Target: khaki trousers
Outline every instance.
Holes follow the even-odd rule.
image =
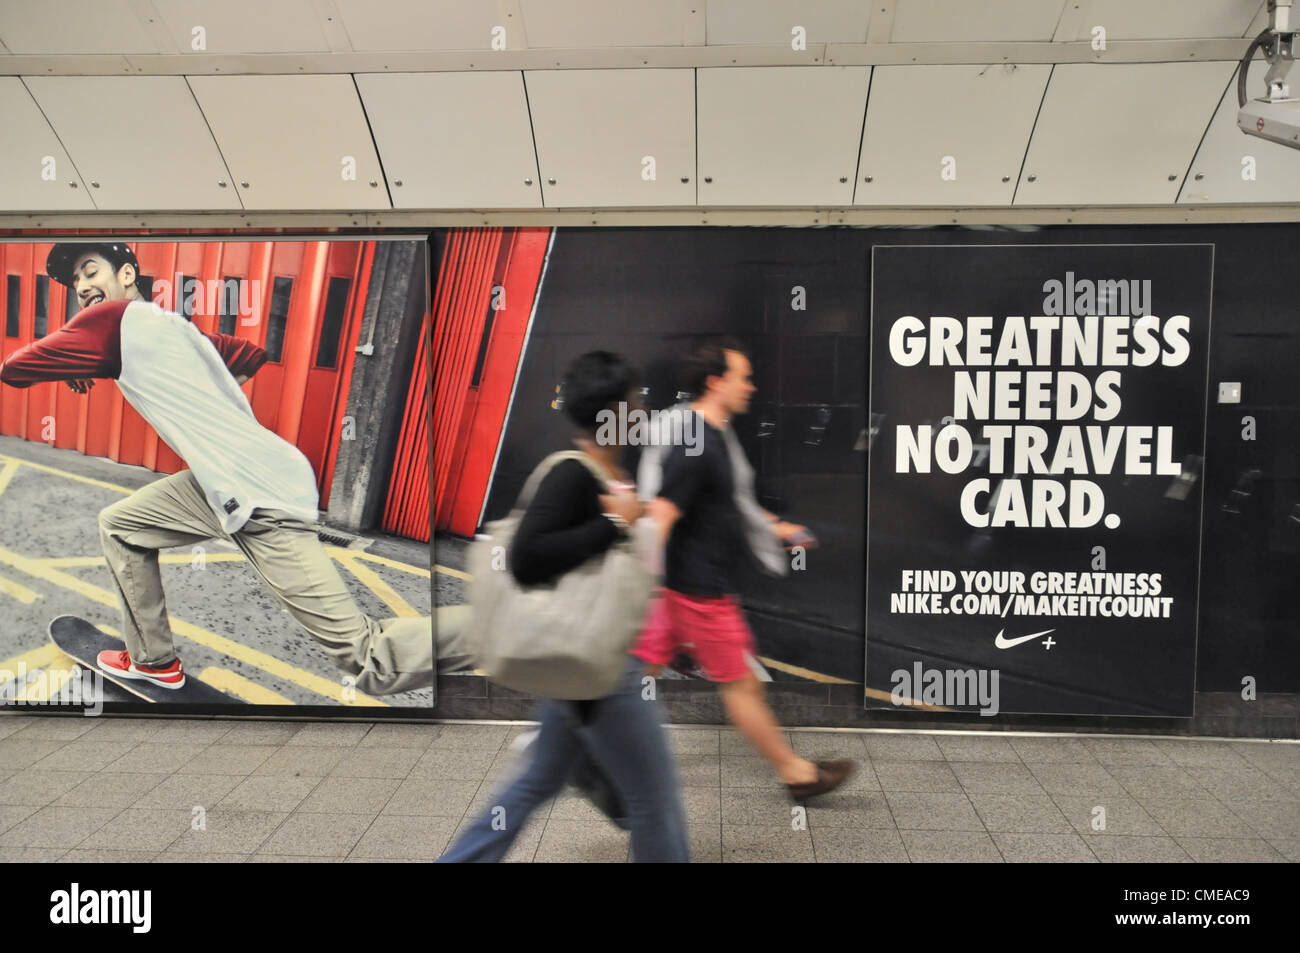
[[[435,657],[431,617],[395,618],[377,621],[363,615],[310,524],[281,511],[260,510],[234,535],[224,533],[190,470],[184,470],[155,482],[101,511],[98,519],[103,550],[123,606],[123,637],[133,662],[151,666],[166,665],[177,655],[165,605],[158,559],[159,549],[188,545],[212,538],[232,539],[277,598],[320,646],[340,672],[354,676],[356,690],[373,696],[433,686]]]

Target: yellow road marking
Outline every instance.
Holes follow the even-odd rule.
[[[955,709],[924,703],[916,699],[905,699],[906,707],[930,711],[937,711],[944,712],[955,711]],[[864,688],[864,695],[878,700],[894,702],[892,693],[870,688]]]
[[[394,612],[397,617],[417,617],[421,615],[375,572],[367,567],[358,564],[347,550],[336,547],[327,547],[326,551],[351,572]]]
[[[352,700],[345,700],[343,685],[284,662],[268,654],[233,641],[173,616],[171,622],[173,632],[199,644],[263,670],[276,677],[345,705],[390,707],[386,703],[351,689]],[[30,575],[69,590],[87,599],[117,609],[118,598],[107,590],[44,564],[41,560],[25,557],[0,547],[0,563],[6,563]]]
[[[0,471],[0,494],[4,494],[3,493],[18,470],[19,466],[19,461],[10,459]]]
[[[104,556],[75,556],[67,557],[38,558],[34,560],[48,567],[59,568],[83,568],[105,565]],[[246,560],[242,552],[219,552],[217,553],[206,553],[202,556],[205,562],[237,562]],[[173,565],[191,563],[196,557],[191,553],[160,553],[158,560],[160,564]]]
[[[341,550],[350,558],[363,560],[376,563],[394,569],[427,578],[431,576],[430,571],[407,563],[359,550]]]
[[[77,663],[63,654],[53,643],[48,643],[40,647],[6,660],[0,663],[0,685],[17,678],[17,673],[20,667],[27,671],[56,665],[65,660],[69,663],[66,667],[71,667]]]
[[[125,494],[132,494],[135,490],[115,484],[87,477],[57,468],[0,454],[0,460],[4,460],[7,464],[11,463],[52,473],[82,483],[108,489]]]
[[[804,668],[764,657],[759,657],[759,661],[765,666],[815,682],[831,684],[854,684],[847,680],[817,672]]]
[[[473,576],[465,572],[440,565],[434,565],[434,571],[450,576],[467,581],[472,581]]]
[[[105,624],[100,624],[96,626],[102,632],[118,639],[122,639],[120,631],[113,627]]]
[[[254,704],[287,705],[295,704],[290,699],[271,690],[263,687],[231,670],[210,666],[202,671],[197,678],[215,688]]]
[[[74,676],[74,671],[80,672],[80,667],[75,668],[57,669],[53,668],[42,671],[43,677],[29,683],[15,695],[15,701],[38,702],[47,702],[51,700],[51,696],[59,696],[64,685],[71,681]]]
[[[0,575],[0,591],[9,596],[26,604],[30,604],[40,597],[39,593]]]

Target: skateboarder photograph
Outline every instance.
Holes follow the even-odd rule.
[[[218,539],[232,541],[273,595],[360,693],[383,695],[430,687],[434,682],[435,654],[432,620],[428,616],[375,619],[362,612],[317,535],[319,493],[312,465],[299,449],[258,422],[242,386],[268,361],[268,353],[248,340],[221,333],[207,334],[185,318],[145,299],[136,254],[125,243],[57,243],[47,255],[46,274],[67,287],[81,309],[61,327],[11,354],[0,366],[0,383],[17,389],[55,380],[84,395],[100,380],[114,380],[124,398],[188,466],[99,511],[99,542],[121,606],[123,648],[99,651],[93,663],[110,678],[140,683],[152,692],[181,690],[188,682],[169,622],[158,551]],[[55,639],[85,638],[95,627],[65,615],[50,626]]]

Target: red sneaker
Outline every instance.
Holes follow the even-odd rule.
[[[167,689],[180,689],[185,683],[185,678],[179,657],[164,667],[139,666],[133,663],[127,651],[104,650],[97,657],[98,666],[103,670],[119,677],[147,680]]]

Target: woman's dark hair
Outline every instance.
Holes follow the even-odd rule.
[[[708,378],[713,376],[722,377],[726,375],[728,369],[726,351],[735,351],[748,356],[747,349],[731,336],[708,340],[696,346],[683,363],[682,374],[682,381],[684,388],[697,398],[705,393]]]
[[[594,432],[599,426],[598,414],[613,404],[626,400],[633,383],[634,371],[619,355],[606,351],[591,351],[575,359],[566,372],[562,391],[564,412],[583,431]]]

